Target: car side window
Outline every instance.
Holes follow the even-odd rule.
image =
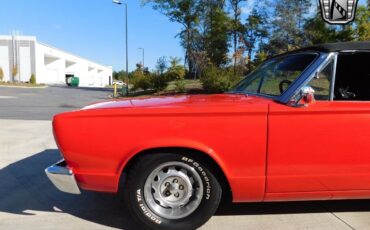
[[[370,60],[370,52],[345,52],[338,55],[336,75],[335,81],[334,94],[334,100],[347,101],[370,101],[370,66],[369,68]]]
[[[316,100],[329,100],[330,98],[330,88],[333,74],[334,66],[334,61],[332,60],[325,66],[323,70],[318,73],[307,85],[308,86],[312,87],[315,91],[314,95]]]

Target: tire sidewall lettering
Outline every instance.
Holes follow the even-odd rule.
[[[196,169],[200,174],[200,175],[203,179],[204,184],[206,189],[205,190],[205,199],[208,200],[209,200],[211,196],[212,186],[211,188],[211,183],[209,177],[208,177],[206,172],[200,164],[196,161],[190,158],[184,156],[180,159]]]
[[[140,188],[136,190],[136,200],[138,204],[139,208],[146,217],[153,222],[159,225],[160,224],[162,224],[162,220],[153,214],[146,205],[143,200],[143,196]]]

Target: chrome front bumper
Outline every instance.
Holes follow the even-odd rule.
[[[73,173],[72,170],[68,169],[65,160],[63,159],[57,163],[45,169],[45,172],[48,177],[51,181],[60,191],[73,194],[81,194],[80,190],[78,186]]]

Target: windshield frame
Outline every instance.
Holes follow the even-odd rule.
[[[304,54],[312,54],[316,55],[315,59],[313,60],[289,86],[282,94],[277,96],[259,93],[245,92],[234,91],[232,90],[225,93],[232,94],[237,94],[250,95],[268,98],[277,101],[281,103],[287,104],[293,95],[303,82],[312,75],[313,72],[327,59],[328,53],[321,52],[317,51],[300,51],[298,52],[291,52],[279,55],[269,59],[263,62],[260,66],[261,66],[275,58],[282,58],[293,55]],[[249,75],[245,76],[248,77]]]

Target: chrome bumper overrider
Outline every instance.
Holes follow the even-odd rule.
[[[68,169],[65,160],[62,160],[57,163],[45,169],[45,172],[48,177],[51,181],[59,190],[67,193],[76,194],[81,194],[80,190],[78,186],[73,173],[72,170]]]

